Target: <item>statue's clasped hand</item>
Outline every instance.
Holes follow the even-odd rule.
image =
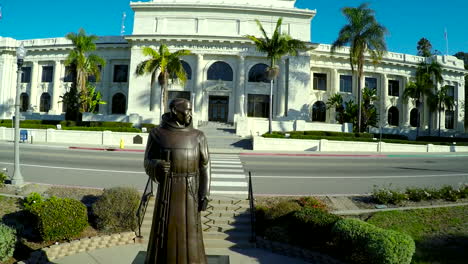
[[[208,198],[206,197],[204,197],[199,200],[198,209],[198,211],[206,211],[208,204]]]
[[[158,159],[157,166],[157,167],[165,173],[168,173],[170,170],[171,163],[169,161],[159,160]]]

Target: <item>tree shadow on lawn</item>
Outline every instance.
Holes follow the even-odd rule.
[[[413,263],[435,263],[454,264],[465,263],[468,258],[468,235],[460,234],[462,235],[438,235],[424,238],[416,242],[416,252],[413,257]]]

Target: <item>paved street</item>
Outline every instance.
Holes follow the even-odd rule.
[[[247,155],[227,154],[223,155],[217,154],[212,155],[213,174],[212,189],[221,192],[245,194],[247,190],[245,174],[250,170],[253,176],[254,194],[304,195],[309,194],[358,194],[371,192],[374,185],[398,187],[413,186],[440,186],[446,184],[456,185],[462,183],[468,183],[468,154],[455,153],[438,155],[406,155],[334,156],[258,156],[246,154]],[[147,179],[143,169],[143,152],[120,152],[77,150],[71,150],[58,146],[45,147],[26,145],[21,145],[21,155],[22,173],[26,181],[31,182],[105,188],[115,186],[132,186],[143,189]],[[0,169],[5,167],[13,173],[13,144],[0,143]]]

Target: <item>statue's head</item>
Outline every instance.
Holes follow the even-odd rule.
[[[185,126],[187,126],[191,124],[192,120],[192,107],[191,103],[187,99],[181,98],[177,98],[175,99],[174,99],[170,102],[169,107],[172,119]]]

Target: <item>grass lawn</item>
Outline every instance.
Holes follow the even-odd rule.
[[[416,243],[416,252],[413,258],[413,263],[417,263],[421,264],[426,263],[467,263],[468,257],[468,206],[453,207],[429,209],[422,209],[403,211],[391,211],[375,213],[368,220],[368,222],[375,225],[383,228],[395,230],[408,234],[413,237]]]

